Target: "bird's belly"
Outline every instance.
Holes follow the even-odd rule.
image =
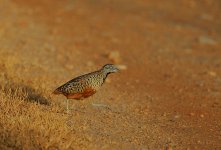
[[[74,99],[79,100],[83,98],[82,94],[80,93],[77,93],[73,94],[68,94],[64,95],[68,98],[66,99]]]
[[[75,93],[71,93],[66,95],[67,98],[70,99],[74,99],[78,100],[86,98],[91,96],[96,93],[96,90],[92,88],[86,88],[83,92]]]

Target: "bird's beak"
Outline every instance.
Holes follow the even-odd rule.
[[[119,72],[120,70],[116,67],[114,71],[115,72]]]

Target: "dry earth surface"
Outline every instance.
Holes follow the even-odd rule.
[[[156,150],[160,149],[209,150],[221,150],[221,0],[169,0],[165,1],[155,0],[24,0],[0,0],[0,149],[140,149]],[[67,114],[65,108],[65,97],[52,95],[51,92],[58,86],[76,76],[96,70],[107,63],[120,64],[123,70],[119,73],[110,75],[108,82],[104,84],[98,93],[84,101],[71,101],[73,109]]]

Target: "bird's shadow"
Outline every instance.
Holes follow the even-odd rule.
[[[50,105],[50,104],[49,100],[45,97],[39,92],[30,86],[20,83],[8,83],[4,85],[0,85],[0,92],[4,93],[4,95],[12,99],[20,98],[26,100],[24,101],[32,102],[36,102],[43,105]]]

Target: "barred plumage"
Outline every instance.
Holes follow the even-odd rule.
[[[66,99],[76,99],[78,100],[86,98],[96,93],[96,92],[101,86],[104,82],[109,73],[113,73],[118,71],[117,67],[115,65],[109,64],[105,64],[100,70],[90,73],[77,77],[69,81],[56,89],[53,93],[54,94],[62,94],[68,98]]]

